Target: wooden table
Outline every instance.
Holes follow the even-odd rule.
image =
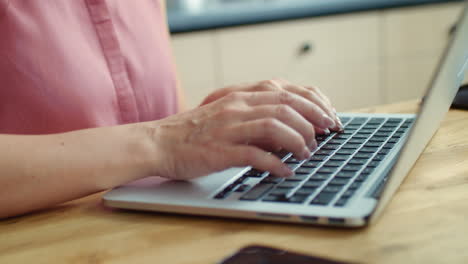
[[[101,202],[101,194],[70,202],[42,212],[0,221],[0,263],[184,263],[207,264],[216,262],[240,248],[246,245],[259,243],[342,260],[371,263],[468,263],[468,112],[451,110],[435,136],[378,222],[367,228],[352,230],[240,220],[112,210],[104,207]],[[363,112],[415,112],[416,102],[364,109]]]

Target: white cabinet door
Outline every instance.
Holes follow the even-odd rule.
[[[379,104],[381,103],[381,92],[379,88],[379,43],[378,39],[379,21],[378,13],[361,13],[354,15],[344,15],[267,24],[221,30],[217,33],[220,55],[223,84],[229,84],[248,81],[255,81],[278,77],[283,78],[306,85],[316,85],[326,92],[340,110]]]
[[[216,88],[216,65],[214,36],[212,31],[205,31],[201,32],[178,34],[172,36],[172,45],[181,84],[184,91],[188,107],[194,107],[200,104],[204,97]]]
[[[451,4],[434,5],[385,11],[382,18],[384,33],[383,40],[382,75],[386,102],[394,102],[421,97],[428,87],[442,53],[449,39],[449,34],[450,30],[457,20],[462,9],[462,5],[458,3],[449,3]]]

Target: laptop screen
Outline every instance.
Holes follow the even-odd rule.
[[[427,91],[424,97],[415,123],[411,130],[406,142],[394,166],[389,175],[387,183],[383,192],[377,209],[372,217],[372,220],[376,219],[385,206],[396,191],[406,176],[421,153],[436,131],[447,112],[457,92],[465,74],[468,57],[468,2],[466,2],[464,10],[458,21],[457,28],[448,45],[441,59]]]

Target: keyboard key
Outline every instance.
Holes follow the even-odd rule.
[[[361,124],[350,124],[346,126],[345,125],[345,129],[352,130],[356,130],[360,128],[361,126]]]
[[[332,154],[334,150],[325,149],[321,149],[319,150],[314,154],[324,155],[328,156]]]
[[[385,149],[390,149],[394,148],[395,144],[396,143],[387,143],[382,147]]]
[[[359,132],[352,137],[354,139],[364,139],[364,140],[368,138],[369,138],[370,135],[368,134],[359,134]]]
[[[230,192],[228,191],[223,190],[223,191],[220,192],[213,197],[216,199],[223,199],[227,197]]]
[[[377,155],[373,158],[373,161],[382,161],[385,157],[385,155],[379,155],[381,154]]]
[[[310,178],[310,179],[317,180],[325,180],[329,179],[332,174],[325,174],[315,173],[317,174],[313,174]]]
[[[339,144],[339,145],[344,143],[345,141],[346,140],[335,139],[331,139],[331,140],[326,143],[329,144]]]
[[[349,199],[350,198],[345,198],[341,197],[335,204],[335,206],[340,207],[341,207],[345,206]]]
[[[307,175],[311,173],[312,171],[308,168],[298,168],[295,172],[295,174],[305,174]]]
[[[368,160],[360,159],[351,159],[348,163],[348,164],[353,165],[364,165],[367,161]]]
[[[341,149],[337,151],[336,154],[353,154],[355,151],[356,150],[346,149]]]
[[[347,190],[342,194],[341,198],[349,198],[354,195],[355,191],[355,189],[349,189]]]
[[[315,197],[311,203],[311,204],[318,205],[328,205],[331,201],[335,197],[336,193],[325,192],[321,192],[320,194]]]
[[[368,174],[360,174],[355,180],[355,182],[362,182],[366,180],[368,176]]]
[[[277,188],[285,188],[289,189],[290,188],[294,188],[296,187],[298,183],[297,182],[289,181],[283,181],[285,182],[281,182],[278,186],[277,184]]]
[[[356,117],[352,119],[351,123],[364,123],[369,119],[366,117]]]
[[[347,143],[341,147],[343,148],[341,149],[348,149],[355,150],[359,148],[360,146],[360,144],[353,144]]]
[[[280,195],[275,195],[269,194],[265,196],[266,197],[262,199],[262,201],[273,202],[279,202],[284,200],[284,197]]]
[[[316,167],[320,166],[321,162],[315,161],[309,161],[305,162],[305,163],[301,165],[301,168],[318,168]]]
[[[363,146],[366,147],[379,147],[383,144],[380,142],[368,142]]]
[[[369,141],[372,142],[376,142],[380,143],[379,142],[381,143],[386,141],[387,137],[382,137],[374,136],[370,138]]]
[[[346,185],[348,183],[349,179],[350,178],[336,178],[332,179],[329,183],[329,185],[341,185],[339,186]]]
[[[339,192],[341,190],[342,186],[338,185],[329,185],[325,187],[322,191],[323,192],[325,192],[329,193],[327,192],[335,193]]]
[[[351,136],[350,135],[342,134],[338,134],[333,137],[336,139],[347,139]]]
[[[320,173],[323,174],[331,174],[335,172],[336,170],[336,168],[323,167],[321,168],[316,172],[320,174]]]
[[[287,200],[288,202],[295,203],[302,203],[307,199],[309,195],[307,194],[301,194],[297,193],[299,194],[294,194],[292,197]]]
[[[341,171],[334,177],[337,178],[346,178],[348,179],[354,177],[356,175],[355,172],[345,171]]]
[[[366,168],[360,173],[365,174],[369,174],[373,172],[375,168],[369,167]]]
[[[379,129],[378,132],[393,132],[394,128],[392,127],[383,127]]]
[[[355,131],[353,130],[346,130],[346,127],[345,130],[341,132],[341,134],[346,135],[350,135],[354,134]]]
[[[304,183],[302,187],[311,188],[316,188],[320,187],[323,183],[323,181],[311,180],[310,180],[305,183]]]
[[[374,124],[367,124],[362,127],[365,129],[370,129],[374,130],[380,127],[378,126],[380,125]]]
[[[251,170],[245,173],[244,175],[247,177],[251,177],[258,178],[263,176],[264,172],[256,170],[257,169],[251,169]]]
[[[380,161],[372,160],[374,161],[372,161],[366,166],[374,168],[378,166],[380,163]]]
[[[346,161],[349,157],[349,155],[333,155],[330,159],[330,160],[335,161]]]
[[[360,132],[358,133],[363,134],[371,134],[376,130],[372,129],[362,129],[358,131]]]
[[[346,171],[355,172],[360,170],[361,168],[361,166],[357,165],[345,165],[342,169],[342,171]]]
[[[378,148],[376,147],[364,147],[360,149],[359,152],[364,153],[373,153],[377,152]]]
[[[288,158],[285,162],[286,163],[293,164],[297,164],[301,162],[301,161],[293,157]]]
[[[329,156],[322,155],[318,155],[314,154],[310,159],[310,161],[323,161]]]
[[[325,163],[324,166],[325,167],[339,167],[344,164],[342,163],[344,162],[339,161],[329,161]]]
[[[247,190],[250,186],[251,185],[246,184],[242,184],[240,185],[233,191],[238,192],[243,192]]]
[[[321,149],[322,150],[335,150],[339,148],[339,145],[329,145],[328,144],[324,145]]]
[[[346,143],[357,144],[361,144],[365,142],[365,139],[352,138]]]
[[[317,190],[317,188],[305,187],[301,187],[301,188],[297,190],[295,194],[307,195],[308,196],[310,195]]]
[[[390,149],[381,149],[378,154],[384,155],[389,153],[390,151]]]
[[[264,194],[272,188],[273,188],[274,184],[264,184],[260,183],[256,185],[239,199],[244,200],[248,200],[252,201],[257,200]]]
[[[296,174],[296,175],[286,178],[285,181],[289,182],[293,182],[302,181],[306,179],[307,177],[308,179],[308,175],[302,174]]]
[[[368,123],[369,124],[381,124],[383,123],[385,119],[383,118],[371,118]]]
[[[269,195],[279,196],[283,196],[287,194],[292,190],[294,189],[292,188],[277,188],[273,189],[273,190],[269,192]]]
[[[388,141],[388,143],[397,143],[399,140],[399,138],[390,138]]]
[[[358,152],[357,154],[353,156],[353,159],[370,159],[373,155],[373,153],[366,153]]]
[[[268,176],[260,181],[263,183],[272,183],[276,184],[281,182],[285,179],[283,178],[278,177],[271,175]]]
[[[339,117],[342,123],[344,124],[351,120],[351,118],[347,117]]]
[[[349,190],[357,190],[362,184],[362,182],[353,182],[348,189]]]

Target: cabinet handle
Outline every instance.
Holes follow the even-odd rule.
[[[457,24],[459,23],[456,23],[450,27],[449,32],[449,36],[454,36],[452,35],[456,32],[457,28]]]
[[[304,55],[309,53],[312,52],[313,48],[313,44],[309,42],[306,42],[302,44],[299,50],[299,55]]]

